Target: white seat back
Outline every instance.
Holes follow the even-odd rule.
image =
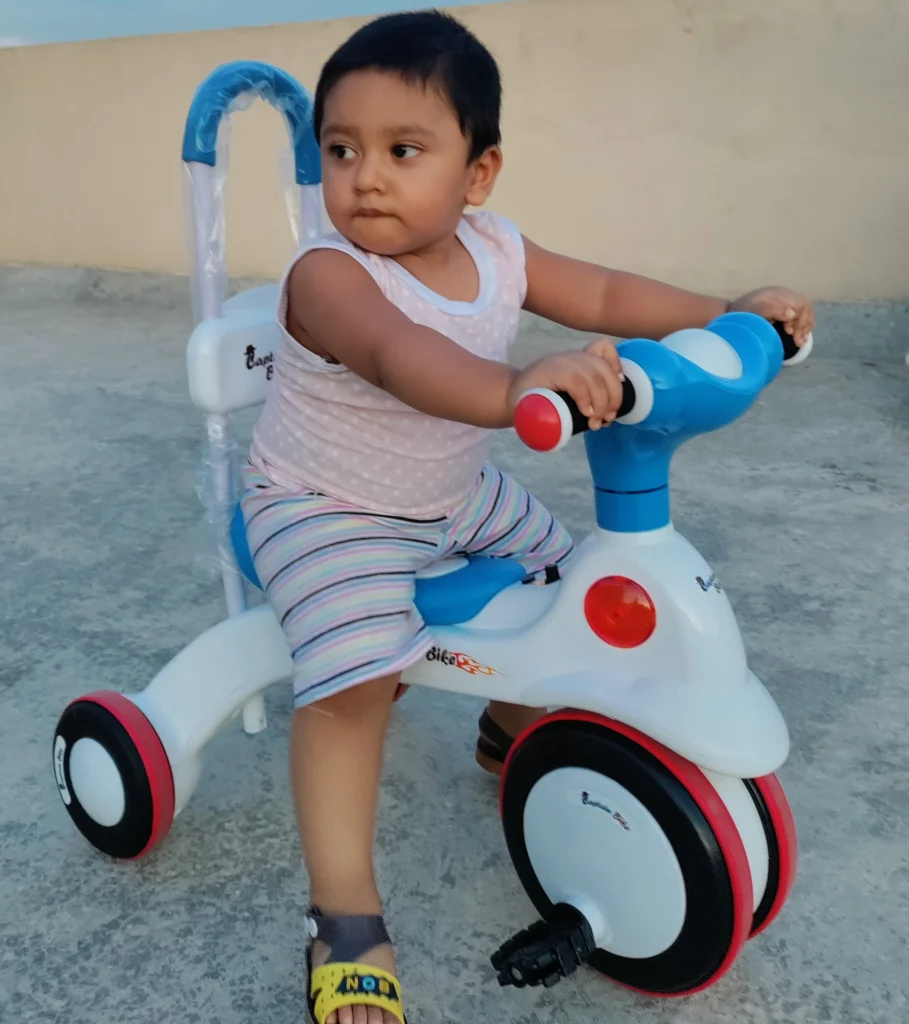
[[[223,416],[264,402],[274,371],[274,363],[281,336],[275,317],[278,292],[278,285],[268,285],[241,293],[226,302],[221,319],[201,321],[190,336],[187,352],[187,364],[190,395],[194,404],[206,414]]]

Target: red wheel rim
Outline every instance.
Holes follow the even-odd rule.
[[[779,864],[779,879],[776,896],[770,910],[761,925],[751,933],[752,938],[764,932],[777,918],[791,893],[797,877],[798,845],[796,826],[790,804],[778,779],[775,774],[752,780],[763,798],[772,822],[778,846]]]
[[[139,853],[128,859],[138,859],[144,856],[168,834],[174,818],[175,800],[173,777],[169,760],[160,738],[148,719],[134,703],[121,694],[110,691],[95,691],[72,703],[91,702],[104,708],[114,715],[127,732],[140,756],[148,778],[151,792],[153,817],[151,835],[146,845]]]
[[[558,711],[534,722],[514,742],[507,757],[500,782],[500,815],[504,804],[504,788],[509,766],[520,744],[536,730],[553,721],[569,721],[590,722],[611,730],[633,741],[663,764],[685,787],[706,819],[720,846],[728,871],[735,909],[734,931],[726,957],[711,977],[698,987],[675,993],[656,993],[615,982],[622,987],[650,997],[679,998],[691,996],[712,986],[729,970],[748,939],[753,919],[753,885],[747,855],[738,831],[726,806],[704,774],[697,766],[655,740],[625,724],[593,713],[578,711]]]

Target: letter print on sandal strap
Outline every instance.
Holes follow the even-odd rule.
[[[323,1024],[333,1012],[347,1006],[371,1006],[380,1008],[395,1016],[401,1023],[405,1024],[399,980],[393,975],[369,965],[352,963],[330,963],[312,971],[310,985],[312,1004],[310,1011],[316,1023]]]

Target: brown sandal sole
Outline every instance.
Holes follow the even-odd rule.
[[[475,754],[475,758],[478,765],[489,773],[497,777],[501,777],[504,770],[504,761],[492,757],[484,753],[477,747]]]
[[[498,777],[502,775],[506,759],[515,739],[509,735],[491,718],[488,711],[484,710],[479,720],[479,733],[475,756],[478,765],[488,772]]]

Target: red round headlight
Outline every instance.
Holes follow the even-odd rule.
[[[596,581],[587,592],[584,609],[587,622],[599,638],[614,647],[628,649],[640,646],[650,638],[656,627],[656,609],[650,596],[642,586],[634,581],[622,576],[610,576]]]

